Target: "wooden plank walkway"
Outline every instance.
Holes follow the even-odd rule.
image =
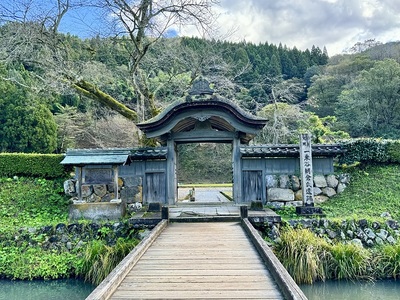
[[[171,223],[161,234],[145,253],[121,283],[110,299],[284,299],[259,255],[239,223],[216,223]]]

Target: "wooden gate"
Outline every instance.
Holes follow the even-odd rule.
[[[144,201],[147,203],[153,203],[157,202],[161,203],[165,203],[166,193],[166,176],[164,172],[153,172],[151,173],[146,173],[145,176],[145,186]]]
[[[243,186],[242,190],[243,192],[242,194],[246,203],[253,201],[262,201],[263,199],[263,192],[262,175],[262,171],[260,170],[256,170],[254,171],[243,171],[242,174],[243,178],[242,182]]]

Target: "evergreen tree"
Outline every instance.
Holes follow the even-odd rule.
[[[271,58],[268,70],[268,75],[272,77],[276,77],[281,75],[282,71],[281,72],[282,68],[280,62],[276,55],[274,54]]]
[[[293,71],[294,66],[293,63],[289,57],[288,52],[289,51],[286,51],[282,53],[280,57],[281,57],[282,74],[283,74],[285,78],[289,79],[295,76],[294,72]]]
[[[49,153],[53,152],[56,148],[57,138],[57,129],[52,114],[46,105],[44,100],[39,98],[30,92],[25,88],[21,86],[17,86],[11,82],[0,79],[0,150],[3,152],[26,152]],[[5,71],[3,68],[3,75]]]

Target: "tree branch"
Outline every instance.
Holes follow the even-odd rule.
[[[128,119],[134,121],[132,122],[137,122],[138,116],[136,112],[130,109],[109,95],[103,92],[94,85],[82,79],[76,82],[72,83],[72,87],[82,94],[101,103],[106,106],[119,113]]]

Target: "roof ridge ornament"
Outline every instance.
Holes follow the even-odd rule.
[[[212,95],[214,94],[214,90],[210,88],[210,84],[209,81],[202,77],[199,77],[201,78],[195,80],[193,83],[191,90],[190,89],[189,94],[186,98],[186,102],[190,102],[194,100],[192,97],[193,95],[196,99],[202,96]]]

